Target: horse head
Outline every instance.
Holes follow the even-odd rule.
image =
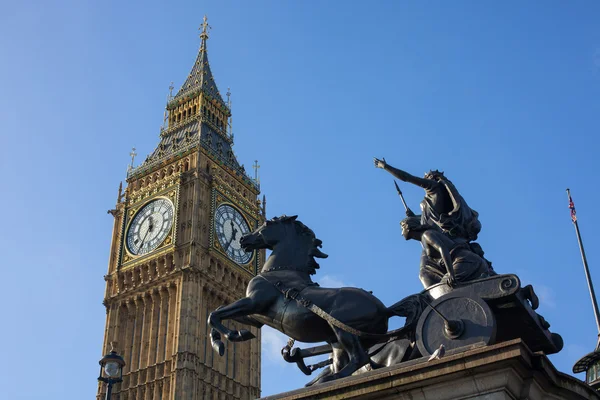
[[[318,264],[314,261],[313,257],[322,258],[326,258],[329,256],[318,249],[322,246],[322,241],[317,239],[313,231],[301,222],[297,220],[297,216],[289,216],[284,215],[266,221],[261,226],[251,233],[243,236],[240,240],[241,247],[247,252],[259,249],[268,249],[279,253],[281,259],[282,252],[290,257],[295,257],[298,259],[290,260],[286,260],[286,262],[303,262],[308,263],[307,267],[311,269],[313,274],[315,268],[319,268]]]

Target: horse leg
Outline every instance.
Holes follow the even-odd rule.
[[[244,316],[240,317],[230,318],[238,322],[248,325],[253,326],[259,328],[263,328],[264,324],[251,317],[247,316]]]
[[[332,370],[332,366],[331,365],[324,368],[324,369],[319,375],[307,383],[306,382],[305,387],[309,387],[318,382],[325,377],[333,374]]]
[[[362,346],[358,337],[350,333],[344,331],[332,325],[332,328],[338,340],[338,343],[346,353],[342,355],[334,353],[334,364],[332,367],[336,370],[334,374],[322,378],[319,383],[325,382],[349,376],[369,362],[369,358]],[[337,371],[337,367],[341,367],[341,369]]]
[[[222,320],[227,319],[232,319],[238,317],[243,317],[254,313],[255,305],[253,299],[249,297],[245,297],[235,302],[223,307],[221,307],[211,313],[208,318],[208,324],[212,327],[210,335],[213,349],[218,352],[221,357],[224,353],[224,346],[221,340],[221,334],[225,335],[226,338],[231,341],[243,341],[251,339],[255,337],[250,331],[243,329],[239,331],[233,331],[227,328],[222,324]]]
[[[316,383],[321,383],[325,377],[330,376],[339,371],[347,364],[348,358],[346,352],[336,343],[332,343],[332,365],[328,366],[316,377],[305,385],[305,387],[309,387]]]

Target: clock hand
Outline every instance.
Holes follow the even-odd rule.
[[[150,230],[151,229],[148,229],[145,234],[139,247],[140,251],[142,250],[143,246],[143,245],[148,234]]]
[[[228,249],[231,244],[235,239],[238,232],[237,229],[236,230],[234,226],[233,228],[233,232],[232,237],[227,244],[225,248],[225,252],[227,252]]]
[[[151,215],[149,218],[149,226],[145,233],[144,238],[143,238],[139,248],[141,250],[149,232],[153,229],[153,223]]]

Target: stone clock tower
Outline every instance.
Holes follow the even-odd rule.
[[[260,330],[246,326],[258,339],[242,343],[227,343],[225,356],[219,357],[211,348],[206,321],[209,313],[221,305],[230,303],[244,296],[246,285],[264,263],[264,252],[246,253],[238,246],[241,235],[256,228],[264,219],[264,204],[260,205],[258,182],[248,176],[232,152],[233,136],[230,130],[230,103],[224,101],[212,75],[207,54],[208,25],[205,17],[202,29],[200,51],[190,73],[178,93],[169,99],[157,148],[138,166],[128,172],[126,189],[119,193],[116,209],[109,211],[115,217],[104,302],[107,312],[103,355],[113,347],[126,360],[122,382],[113,388],[113,400],[251,399],[260,397]],[[97,398],[103,399],[105,387],[100,385]],[[240,330],[241,324],[228,322],[233,329]]]

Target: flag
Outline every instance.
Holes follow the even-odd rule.
[[[569,207],[572,221],[575,222],[577,221],[576,212],[574,204],[572,199],[570,195],[569,196]]]

